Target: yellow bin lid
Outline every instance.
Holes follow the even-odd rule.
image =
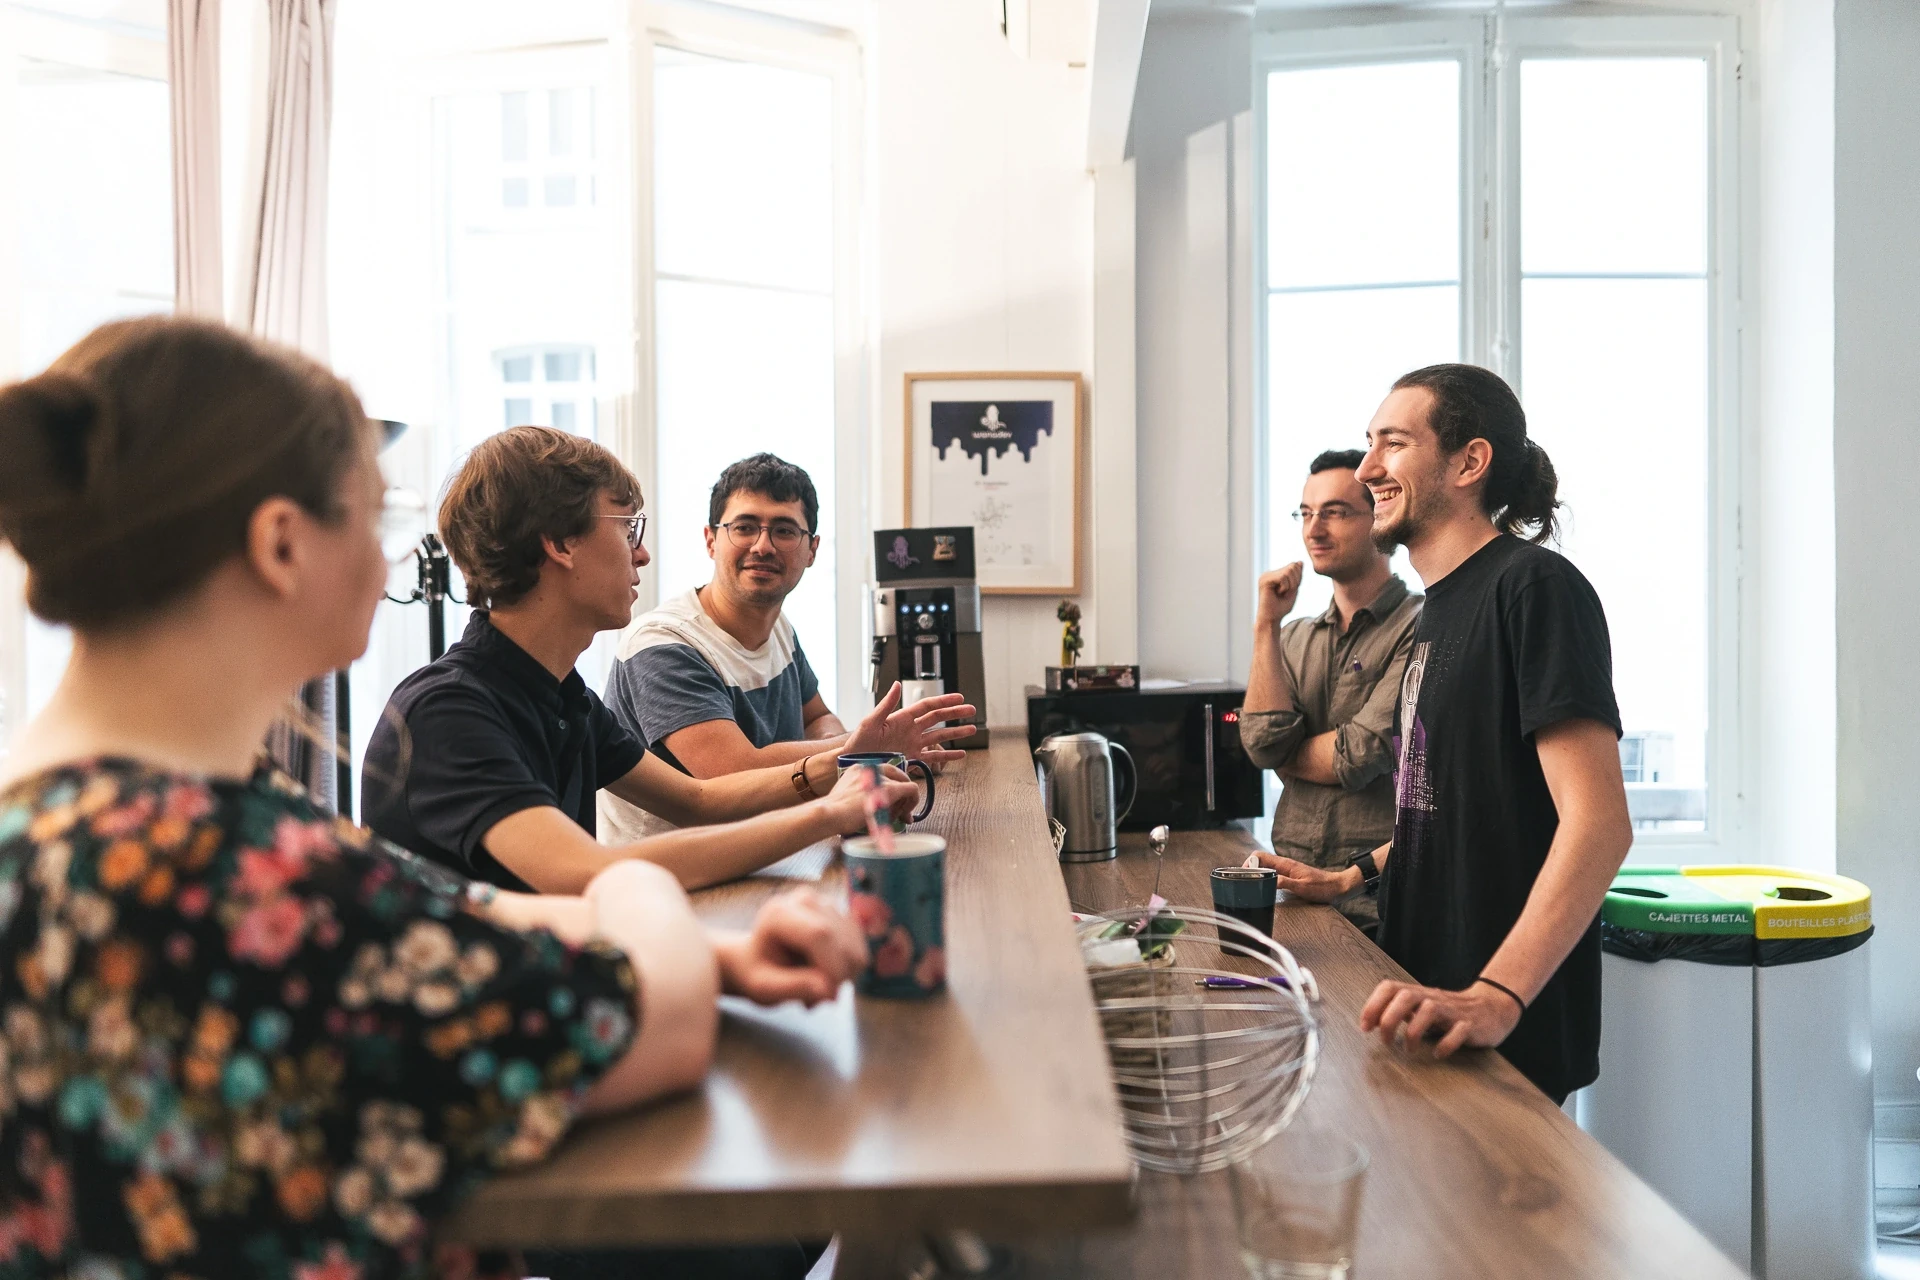
[[[1752,903],[1756,938],[1765,939],[1844,937],[1871,929],[1870,892],[1864,884],[1846,877],[1776,867],[1733,865],[1729,866],[1690,866],[1681,868],[1682,874],[1727,899]]]

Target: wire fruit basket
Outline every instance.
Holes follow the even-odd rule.
[[[1219,1171],[1269,1141],[1290,1122],[1307,1096],[1317,1065],[1320,1039],[1311,1005],[1319,998],[1314,977],[1279,943],[1228,916],[1208,910],[1163,905],[1143,924],[1148,908],[1138,907],[1084,918],[1079,931],[1132,1153],[1140,1167],[1179,1175]]]

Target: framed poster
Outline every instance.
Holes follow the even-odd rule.
[[[1077,594],[1080,589],[1079,553],[1081,473],[1084,444],[1084,382],[1078,373],[909,373],[905,375],[905,524],[911,527],[972,525],[980,590],[990,594]]]

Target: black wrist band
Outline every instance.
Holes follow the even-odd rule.
[[[1362,888],[1369,893],[1377,888],[1381,873],[1371,850],[1359,854],[1350,860],[1349,865],[1361,871],[1363,878]]]
[[[1518,1006],[1523,1016],[1528,1010],[1528,1004],[1515,991],[1495,980],[1481,975],[1473,981],[1477,984],[1485,984],[1503,993],[1512,999]]]

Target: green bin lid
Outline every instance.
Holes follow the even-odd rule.
[[[1604,922],[1619,927],[1657,933],[1755,936],[1754,912],[1750,903],[1729,900],[1675,866],[1638,866],[1623,869],[1616,877],[1604,901],[1602,912]]]
[[[1843,937],[1871,930],[1870,895],[1865,885],[1847,878],[1778,867],[1737,865],[1675,867],[1643,865],[1621,869],[1607,895],[1601,912],[1607,924],[1646,932],[1697,935],[1742,935],[1768,939]]]

